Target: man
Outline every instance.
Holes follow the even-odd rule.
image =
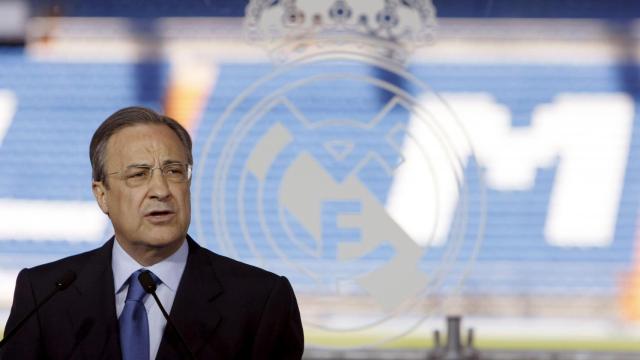
[[[300,359],[303,351],[303,332],[295,296],[287,279],[213,253],[201,247],[186,234],[190,221],[191,141],[189,134],[175,121],[146,108],[130,107],[116,112],[102,123],[91,140],[90,156],[93,172],[92,190],[99,206],[112,222],[115,234],[106,244],[95,250],[22,271],[18,276],[12,309],[5,331],[9,331],[52,290],[57,279],[69,269],[77,274],[77,279],[65,290],[57,294],[36,313],[6,346],[3,359],[190,359]],[[141,269],[149,271],[161,303],[169,313],[177,331],[167,324],[153,298],[144,292],[138,280]]]

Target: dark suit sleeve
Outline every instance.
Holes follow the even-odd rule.
[[[252,356],[253,359],[281,359],[285,360],[292,359],[301,359],[304,348],[304,338],[300,315],[296,299],[292,288],[288,280],[284,277],[279,277],[275,284],[263,309],[254,344]]]
[[[22,359],[20,360],[39,359],[43,358],[39,327],[36,312],[24,325],[5,346],[0,352],[0,358],[4,360]],[[24,268],[19,274],[17,278],[13,302],[8,320],[4,330],[6,335],[13,330],[17,325],[35,306],[34,296],[28,270]]]

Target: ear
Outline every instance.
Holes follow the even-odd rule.
[[[108,215],[109,214],[108,210],[107,201],[107,190],[103,182],[97,181],[92,181],[92,191],[97,202],[99,206],[104,213]]]

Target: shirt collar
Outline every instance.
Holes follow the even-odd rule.
[[[149,267],[145,267],[141,265],[134,259],[122,248],[117,240],[114,240],[112,252],[112,268],[114,280],[114,287],[118,293],[124,290],[127,281],[132,273],[142,268],[146,269],[154,273],[161,281],[165,285],[173,292],[177,291],[181,276],[185,268],[188,255],[188,243],[185,239],[179,249],[169,257]]]

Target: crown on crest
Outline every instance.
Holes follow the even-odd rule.
[[[263,45],[276,59],[284,61],[318,51],[341,48],[366,54],[382,55],[395,61],[404,62],[413,49],[430,42],[433,38],[436,25],[435,9],[430,0],[262,0],[251,0],[246,9],[244,29],[249,40]]]

